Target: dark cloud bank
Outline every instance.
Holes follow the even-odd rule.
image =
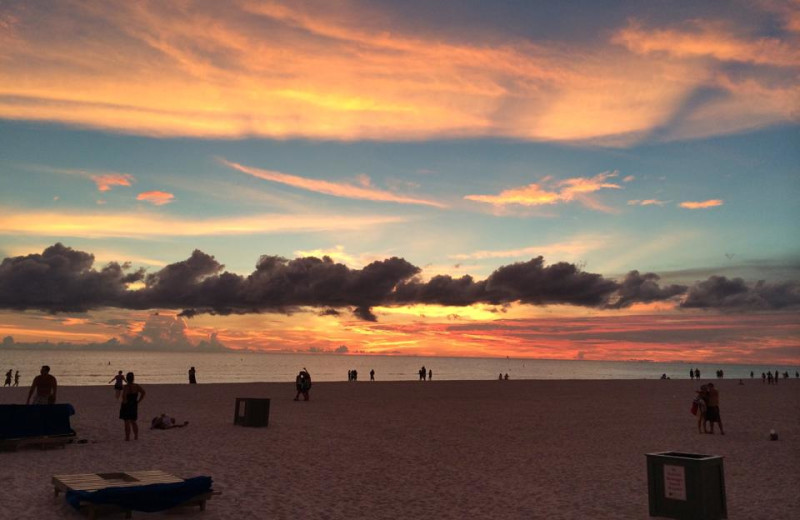
[[[373,307],[379,305],[430,304],[462,306],[478,303],[501,305],[516,302],[533,305],[560,304],[617,309],[635,304],[682,298],[680,307],[733,310],[780,310],[800,305],[800,282],[747,284],[742,279],[713,276],[690,287],[679,285],[660,285],[658,274],[630,271],[621,282],[583,271],[574,264],[561,262],[546,266],[542,257],[500,267],[484,280],[476,281],[471,277],[435,276],[425,283],[419,279],[420,269],[402,258],[395,257],[371,263],[362,269],[351,269],[328,258],[307,257],[290,260],[276,256],[261,256],[253,272],[246,276],[230,273],[212,256],[196,249],[188,259],[167,266],[154,273],[131,269],[128,264],[110,263],[98,270],[93,267],[93,254],[75,250],[58,243],[37,254],[5,258],[0,265],[0,309],[23,310],[32,309],[50,312],[81,312],[104,307],[135,309],[180,309],[188,317],[201,313],[219,314],[272,312],[287,313],[302,307],[316,307],[323,314],[336,314],[342,309],[348,309],[362,319],[374,321]],[[126,285],[141,281],[145,287],[130,291]]]

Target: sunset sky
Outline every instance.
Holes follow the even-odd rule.
[[[0,2],[0,260],[0,336],[9,344],[52,342],[101,344],[113,339],[131,348],[185,349],[198,344],[276,351],[346,351],[385,354],[800,363],[800,1],[687,2],[348,1]]]

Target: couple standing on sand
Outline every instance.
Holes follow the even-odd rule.
[[[707,433],[714,434],[714,427],[715,423],[719,425],[720,434],[724,436],[724,432],[719,410],[719,394],[712,382],[701,386],[700,390],[696,391],[697,395],[693,402],[692,409],[692,413],[697,416],[698,433]]]
[[[305,401],[309,401],[309,391],[312,385],[311,380],[310,374],[305,367],[297,374],[296,379],[296,387],[297,393],[295,399],[293,400],[298,401],[301,394],[303,395]]]
[[[128,372],[124,377],[121,369],[117,374],[110,379],[109,383],[114,382],[115,398],[121,401],[119,416],[124,422],[125,434],[125,440],[129,442],[132,431],[134,436],[134,440],[138,440],[138,405],[143,399],[145,395],[144,389],[139,385],[134,382],[135,377],[133,372]]]

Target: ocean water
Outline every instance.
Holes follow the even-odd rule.
[[[490,380],[508,372],[510,379],[658,379],[663,373],[673,379],[688,379],[689,368],[699,368],[703,378],[714,378],[716,370],[722,369],[726,378],[749,378],[751,369],[758,379],[764,371],[788,371],[793,379],[799,367],[753,365],[591,361],[494,358],[429,357],[359,355],[264,353],[217,353],[21,350],[0,350],[0,377],[10,369],[20,370],[20,386],[28,386],[43,364],[48,364],[61,386],[105,385],[119,370],[135,372],[138,383],[188,383],[187,371],[192,366],[196,367],[198,383],[249,382],[292,382],[300,369],[306,366],[314,381],[346,381],[348,370],[357,369],[359,381],[368,381],[370,369],[375,369],[377,381],[417,380],[420,366],[433,370],[433,380]]]

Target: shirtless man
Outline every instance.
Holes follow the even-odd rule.
[[[26,404],[51,404],[55,402],[57,391],[57,381],[55,377],[49,374],[50,367],[46,365],[41,367],[41,371],[40,375],[36,376],[33,381],[27,399]],[[35,392],[36,390],[36,395],[31,403],[31,398]]]
[[[710,424],[710,429],[709,433],[714,434],[714,427],[715,423],[719,425],[720,434],[724,435],[723,427],[719,411],[719,394],[713,384],[714,383],[708,383],[708,405],[706,413],[706,419]]]

